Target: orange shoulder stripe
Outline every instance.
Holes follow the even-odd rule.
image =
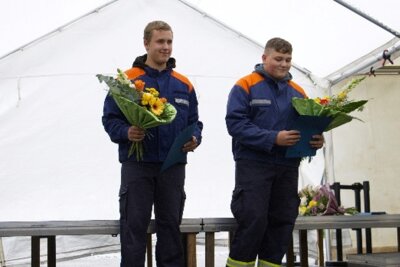
[[[244,89],[248,94],[250,90],[250,87],[265,79],[259,74],[254,72],[240,79],[236,84],[237,85]]]
[[[184,83],[189,87],[189,91],[190,93],[193,89],[193,85],[192,84],[187,77],[173,70],[171,73],[171,77],[172,76]]]
[[[290,86],[291,86],[297,91],[302,94],[305,98],[308,98],[303,88],[299,85],[291,80],[288,82]]]
[[[127,70],[126,69],[125,73],[128,77],[128,79],[132,80],[146,73],[145,72],[143,69],[135,67],[132,68]]]

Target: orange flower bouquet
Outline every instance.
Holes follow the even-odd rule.
[[[105,76],[100,74],[96,75],[100,82],[105,82],[109,88],[109,93],[113,98],[121,111],[131,125],[134,125],[143,129],[147,129],[158,126],[171,123],[174,119],[177,112],[174,106],[168,103],[166,98],[159,97],[159,92],[154,88],[146,88],[144,82],[140,80],[131,81],[124,72],[117,68],[118,73],[116,78]],[[143,146],[142,142],[132,142],[128,156],[130,157],[134,152],[136,155],[136,159],[139,160],[143,159]]]

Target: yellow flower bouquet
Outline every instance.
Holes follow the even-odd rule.
[[[174,119],[177,112],[174,106],[167,102],[166,98],[159,97],[159,92],[154,88],[146,88],[144,82],[140,80],[131,81],[124,72],[117,68],[117,77],[115,78],[98,74],[96,76],[100,82],[105,82],[109,88],[109,93],[113,98],[121,111],[131,125],[134,125],[143,129],[148,129],[154,127],[171,123]],[[143,146],[142,142],[132,142],[128,156],[130,157],[134,152],[138,161],[143,159]]]
[[[366,100],[354,101],[349,99],[348,95],[365,77],[352,80],[349,84],[348,83],[345,87],[338,95],[334,95],[329,97],[311,99],[293,98],[292,101],[292,105],[300,115],[317,116],[331,117],[333,119],[324,131],[328,131],[339,126],[351,121],[353,119],[359,119],[348,114],[356,110],[362,111],[364,106],[368,101]]]
[[[304,216],[315,216],[322,215],[320,216],[331,215],[346,215],[344,214],[354,215],[359,212],[353,207],[349,208],[345,208],[338,205],[336,198],[333,192],[330,188],[329,184],[324,185],[320,185],[314,186],[308,185],[303,188],[299,193],[300,201],[299,211],[299,215]]]

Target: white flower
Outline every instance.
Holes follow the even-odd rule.
[[[308,197],[305,196],[301,197],[301,204],[299,205],[306,206],[307,206],[308,202],[307,204],[307,198]]]

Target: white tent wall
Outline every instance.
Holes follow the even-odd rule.
[[[224,118],[226,101],[230,89],[238,78],[248,74],[261,59],[263,47],[192,8],[183,1],[141,0],[120,0],[42,38],[0,60],[0,177],[3,190],[0,196],[1,209],[0,221],[118,219],[118,196],[120,169],[117,157],[117,146],[110,141],[101,124],[103,100],[107,92],[105,86],[98,83],[95,73],[114,74],[117,68],[129,69],[135,57],[145,53],[142,41],[143,28],[150,20],[164,20],[170,23],[174,32],[174,56],[177,60],[177,71],[189,76],[195,87],[199,100],[200,118],[204,122],[203,143],[188,159],[186,186],[187,196],[184,217],[223,217],[232,216],[229,207],[234,181],[234,171],[230,139],[226,131]],[[118,238],[82,238],[80,243],[72,237],[68,246],[64,246],[65,237],[59,237],[57,251],[62,253],[76,249],[78,254],[86,253],[80,247],[101,247],[118,243]],[[10,263],[29,260],[29,248],[22,249],[12,237],[3,240],[6,260]],[[311,95],[316,95],[314,85],[299,68],[291,68],[295,79]],[[318,183],[322,176],[323,166],[303,172],[302,181]],[[316,157],[314,164],[324,162]],[[79,245],[70,246],[74,242]]]
[[[117,67],[129,68],[135,56],[144,53],[141,37],[145,24],[155,18],[167,20],[173,26],[175,34],[175,50],[174,55],[177,59],[178,70],[188,75],[194,83],[200,101],[205,107],[200,109],[200,115],[205,122],[204,143],[197,152],[188,156],[190,161],[188,177],[204,173],[203,163],[196,164],[197,160],[215,158],[208,170],[215,178],[215,182],[221,179],[226,188],[232,189],[233,178],[230,185],[225,185],[227,177],[233,177],[231,165],[221,169],[221,162],[232,164],[230,152],[230,139],[227,135],[224,120],[225,106],[228,93],[236,80],[251,71],[255,63],[261,61],[262,47],[205,17],[179,2],[174,2],[176,6],[155,1],[151,6],[138,0],[141,17],[133,16],[126,10],[135,10],[128,1],[118,1],[112,5],[67,27],[60,32],[47,37],[3,59],[0,64],[2,102],[0,118],[3,126],[1,130],[3,154],[8,156],[2,163],[1,174],[11,183],[4,199],[11,199],[19,192],[19,198],[35,199],[40,202],[28,202],[19,207],[4,207],[7,217],[1,219],[26,220],[45,219],[108,218],[116,216],[117,210],[107,206],[101,216],[96,209],[89,208],[97,205],[98,199],[91,194],[103,195],[108,201],[110,190],[103,184],[110,185],[108,179],[118,174],[117,149],[108,139],[100,122],[103,100],[106,93],[105,86],[99,84],[95,77],[95,73],[115,73]],[[80,191],[82,181],[93,181],[90,187],[85,187],[85,197],[78,198],[62,187],[65,181],[74,185],[74,192]],[[301,72],[293,68],[292,72],[297,82],[309,91],[313,91],[313,85]],[[22,183],[12,191],[17,179],[32,179],[38,183],[32,191],[31,185]],[[63,209],[79,203],[83,200],[90,201],[80,209],[68,212]],[[58,205],[60,209],[45,214],[41,211]],[[29,210],[29,214],[12,212],[23,207]],[[49,183],[54,183],[42,198],[40,188],[48,189]],[[227,207],[226,212],[217,211],[221,217],[230,214]],[[112,187],[117,187],[119,179],[112,179]],[[136,26],[122,31],[123,24]],[[192,169],[199,165],[202,171]],[[156,13],[164,10],[164,15]],[[65,198],[73,202],[65,203]],[[173,13],[167,11],[173,8]],[[174,14],[180,14],[179,19]],[[208,212],[210,207],[204,207]]]
[[[335,181],[344,184],[351,184],[357,182],[369,181],[370,189],[371,211],[384,211],[388,213],[399,213],[400,196],[398,192],[398,175],[400,171],[400,141],[398,137],[398,129],[400,129],[400,122],[398,118],[400,93],[399,89],[400,79],[399,72],[393,74],[380,74],[375,76],[369,76],[350,93],[351,99],[365,99],[369,100],[362,112],[352,112],[354,116],[360,118],[363,122],[355,120],[332,131],[335,178]],[[375,252],[381,250],[394,250],[397,244],[395,229],[372,229],[372,240]],[[354,206],[354,193],[345,191],[342,196],[342,203],[345,207]],[[354,76],[334,86],[333,93],[338,93]],[[400,60],[395,60],[395,65],[400,66]]]

